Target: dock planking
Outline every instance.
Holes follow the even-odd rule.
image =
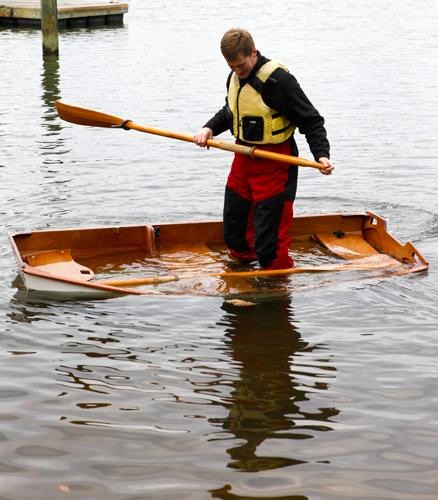
[[[58,10],[58,25],[60,29],[101,26],[108,24],[123,24],[123,15],[128,12],[128,4],[119,2],[112,0],[58,0],[57,4]],[[0,25],[7,26],[26,26],[41,27],[41,11],[40,0],[0,0]]]

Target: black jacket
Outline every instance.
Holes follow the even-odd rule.
[[[317,161],[322,157],[330,157],[330,147],[324,125],[324,119],[312,104],[305,94],[294,76],[281,68],[277,68],[265,83],[261,94],[266,105],[287,117],[291,122],[297,126],[300,133],[304,134],[314,157]],[[232,130],[232,117],[226,104],[204,126],[212,129],[215,136],[227,130]],[[259,53],[257,62],[248,78],[240,81],[241,86],[247,83],[251,76],[255,74],[262,65],[270,61]],[[291,139],[293,155],[298,155],[298,150],[293,135]],[[228,88],[231,76],[231,72],[227,81]]]

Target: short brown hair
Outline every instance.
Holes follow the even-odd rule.
[[[221,40],[221,51],[225,59],[228,61],[235,59],[240,54],[247,56],[251,54],[255,46],[254,41],[250,33],[243,29],[233,28],[227,31],[226,31]]]

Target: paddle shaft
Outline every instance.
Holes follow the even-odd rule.
[[[337,264],[311,267],[311,266],[286,269],[270,270],[264,270],[233,272],[207,273],[203,274],[171,275],[159,276],[140,278],[136,278],[124,280],[110,280],[98,281],[95,283],[119,287],[127,287],[149,285],[154,285],[187,279],[207,277],[228,278],[247,278],[277,276],[307,273],[353,271],[369,270],[380,269],[394,266],[386,262],[379,265],[361,264]]]
[[[70,105],[60,101],[55,102],[60,117],[66,121],[77,124],[96,127],[129,129],[160,136],[194,143],[193,136],[187,134],[159,129],[154,127],[146,126],[137,124],[130,120],[124,120],[121,118],[85,108]],[[271,152],[255,147],[250,147],[229,142],[218,141],[214,139],[209,139],[206,146],[258,158],[276,161],[298,166],[312,167],[321,170],[325,168],[321,163],[297,157]]]
[[[255,147],[250,147],[243,145],[221,141],[213,139],[209,139],[206,146],[254,157],[277,161],[298,166],[304,166],[316,168],[321,170],[325,168],[321,163],[297,157],[271,152]],[[194,142],[193,137],[187,134],[169,131],[147,126],[138,125],[131,121],[125,122],[125,127],[131,129],[155,135],[162,136],[188,142]]]

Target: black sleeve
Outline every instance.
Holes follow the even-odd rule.
[[[330,151],[330,147],[324,123],[324,119],[310,101],[307,97],[294,76],[279,67],[271,76],[266,83],[262,94],[263,98],[267,105],[284,115],[294,124],[298,127],[300,133],[304,134],[308,143],[313,156],[317,160],[322,157],[329,157]]]
[[[225,105],[203,126],[209,128],[213,130],[213,135],[216,136],[222,133],[227,130],[232,131],[233,125],[232,120],[232,116],[231,112],[228,107],[227,98],[225,98]],[[226,83],[227,93],[232,75],[232,70],[228,75]]]
[[[232,125],[231,114],[228,108],[227,103],[203,126],[209,128],[213,130],[213,135],[216,136],[227,130],[230,130]]]

